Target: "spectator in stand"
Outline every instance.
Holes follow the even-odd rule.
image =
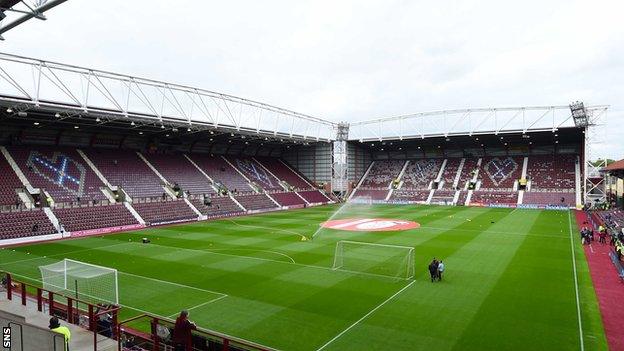
[[[196,325],[188,319],[189,315],[188,311],[182,310],[175,323],[172,339],[175,346],[175,351],[192,351],[192,330],[196,330]]]

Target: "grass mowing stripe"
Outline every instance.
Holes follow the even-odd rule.
[[[30,245],[0,251],[0,263],[53,254],[79,260],[195,287],[220,290],[228,294],[227,300],[215,294],[168,285],[120,274],[120,296],[123,303],[138,308],[124,308],[122,320],[147,311],[164,317],[182,309],[194,308],[193,318],[199,326],[292,351],[313,351],[359,320],[357,324],[322,350],[421,349],[436,351],[483,349],[482,345],[504,345],[508,349],[542,350],[545,345],[552,351],[578,349],[576,306],[567,239],[571,233],[565,212],[410,205],[354,206],[345,209],[336,218],[393,218],[417,221],[422,225],[420,229],[382,233],[325,230],[313,241],[301,242],[298,236],[272,232],[278,230],[312,234],[339,206],[312,208],[237,218],[236,223],[264,228],[241,227],[226,220],[200,222],[69,241]],[[363,319],[376,306],[410,282],[391,281],[330,270],[336,241],[351,240],[415,247],[417,280],[405,291]],[[575,256],[585,350],[605,350],[604,333],[580,244]],[[448,270],[442,283],[425,282],[426,265],[433,256],[444,258]],[[47,260],[32,260],[7,266],[17,273],[38,277],[38,264]],[[149,236],[153,244],[129,245],[144,236]],[[97,250],[96,245],[120,245]],[[518,253],[514,255],[515,246],[524,241]],[[534,228],[530,223],[541,213]],[[290,256],[297,264],[277,252]]]
[[[185,309],[186,311],[190,311],[204,306],[228,297],[228,295],[224,295],[216,298],[202,303]],[[173,315],[168,316],[168,318],[171,318],[177,315],[177,313],[171,314]]]
[[[127,244],[125,243],[119,243],[115,244],[107,245],[86,249],[76,250],[72,251],[64,252],[56,254],[41,256],[33,258],[13,261],[9,262],[3,262],[2,265],[7,265],[21,263],[31,261],[48,258],[53,257],[63,256],[64,255],[90,251],[122,245]]]
[[[191,286],[163,280],[158,279],[144,276],[120,271],[117,272],[120,274],[131,276],[136,278],[140,278],[157,282],[176,286],[189,289],[205,292],[211,293],[223,296],[227,296],[228,295],[223,293],[195,287]]]
[[[573,269],[575,289],[576,304],[578,321],[580,347],[581,351],[584,351],[584,345],[582,324],[579,292],[577,272],[574,245],[574,241],[572,231],[571,215],[571,211],[568,211],[568,219],[570,239],[571,250]]]
[[[382,307],[391,300],[413,285],[416,281],[411,281],[411,282],[398,291],[394,294],[385,300],[370,311],[358,320],[352,324],[326,343],[317,349],[317,351],[323,350],[325,348],[344,334],[371,315],[380,308]]]

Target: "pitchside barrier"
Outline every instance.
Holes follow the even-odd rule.
[[[11,273],[0,271],[1,282],[0,291],[4,289],[8,300],[20,299],[21,305],[36,304],[38,311],[50,315],[93,332],[94,342],[93,350],[97,351],[98,334],[118,341],[118,351],[141,350],[173,350],[171,339],[174,324],[173,320],[155,315],[143,314],[118,323],[118,314],[123,307],[115,306],[99,306],[93,303],[52,291],[15,279]],[[275,349],[225,334],[201,328],[197,328],[193,333],[193,341],[194,350],[229,351],[276,351]],[[110,320],[110,324],[101,323],[103,319]]]
[[[173,350],[172,336],[175,321],[164,317],[147,314],[143,314],[118,323],[118,348],[121,351],[140,350]],[[272,348],[228,335],[197,327],[197,329],[192,331],[192,340],[193,350],[230,351],[278,351]]]

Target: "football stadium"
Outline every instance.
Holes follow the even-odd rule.
[[[624,350],[624,162],[605,158],[605,132],[621,128],[617,111],[611,119],[609,101],[580,101],[576,89],[565,99],[548,104],[439,109],[377,118],[324,118],[252,99],[185,84],[127,72],[122,74],[98,67],[0,51],[0,318],[4,350],[101,350],[105,351],[198,350],[223,351],[296,350]],[[79,1],[0,1],[0,35],[8,41],[19,32]]]

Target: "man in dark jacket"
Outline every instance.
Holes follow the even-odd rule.
[[[433,282],[434,282],[438,275],[438,261],[434,258],[428,267],[430,274],[432,283]]]
[[[196,329],[196,325],[188,319],[189,314],[187,310],[182,310],[179,316],[176,320],[172,339],[175,346],[175,351],[192,351],[192,330]]]

